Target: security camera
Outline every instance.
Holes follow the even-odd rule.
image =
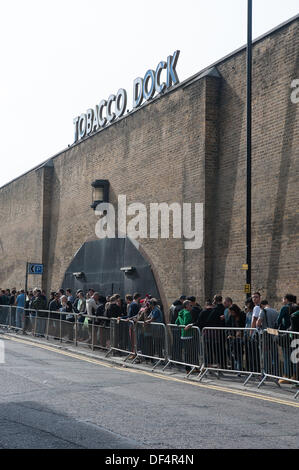
[[[128,267],[124,267],[120,268],[120,270],[126,273],[132,273],[135,269],[135,267],[130,266]]]
[[[84,272],[74,272],[73,275],[74,277],[75,275],[76,279],[79,279],[84,278]]]

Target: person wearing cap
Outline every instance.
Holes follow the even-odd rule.
[[[146,294],[144,299],[142,299],[140,300],[140,304],[144,304],[153,297],[149,294]]]

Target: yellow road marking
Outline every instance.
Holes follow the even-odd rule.
[[[29,340],[24,340],[4,335],[0,337],[13,341],[37,347],[76,359],[87,362],[103,366],[104,367],[127,372],[141,374],[160,379],[175,382],[187,384],[201,388],[215,390],[251,398],[253,398],[270,402],[289,406],[299,408],[299,403],[272,397],[263,396],[256,393],[246,391],[236,390],[221,386],[204,384],[183,379],[163,375],[156,373],[149,372],[138,369],[125,368],[114,364],[109,364],[100,360],[89,358],[85,356],[66,351],[63,351],[55,347],[36,343]]]

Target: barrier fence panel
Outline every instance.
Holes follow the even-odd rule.
[[[15,306],[13,307],[11,307],[10,320],[10,326],[13,328],[17,328],[18,321],[17,316],[17,310]],[[19,319],[19,314],[18,317]]]
[[[92,318],[92,349],[98,348],[106,350],[110,350],[110,319],[106,317],[97,316]]]
[[[263,331],[262,363],[263,373],[263,377],[258,386],[259,387],[263,384],[268,377],[283,380],[289,383],[299,384],[299,332],[294,332],[268,329]],[[296,398],[299,394],[299,390],[295,396]]]
[[[62,334],[61,313],[62,312],[56,311],[49,311],[48,314],[47,318],[46,335],[47,339],[50,338],[61,341]]]
[[[36,310],[30,309],[24,309],[24,320],[23,333],[26,334],[30,334],[35,335],[35,333],[37,326],[37,316],[38,312]]]
[[[24,328],[24,307],[13,306],[5,305],[1,305],[0,308],[0,325],[3,326],[17,330],[23,330]]]
[[[87,344],[93,351],[95,348],[99,348],[107,350],[110,349],[110,320],[106,317],[94,316],[83,314],[75,314],[75,344]]]
[[[60,317],[61,327],[61,336],[60,341],[63,342],[69,342],[74,343],[75,341],[75,314],[71,313],[62,312]]]
[[[23,332],[26,333],[30,333],[34,336],[41,337],[52,338],[61,342],[74,342],[75,327],[75,314],[57,311],[39,310],[25,309]]]
[[[192,368],[187,371],[189,376],[196,368],[200,368],[202,364],[201,342],[200,331],[198,327],[192,327],[186,330],[184,326],[180,326],[172,324],[168,324],[166,327],[167,331],[168,362],[163,369],[164,370],[172,363],[183,365]]]
[[[18,330],[23,330],[24,332],[25,318],[25,311],[24,307],[12,306],[11,307],[11,326],[17,329]]]
[[[8,327],[10,326],[11,310],[10,306],[6,305],[1,305],[0,308],[0,326],[4,327]]]
[[[26,309],[25,314],[25,318],[24,327],[23,331],[26,333],[30,333],[35,336],[42,337],[46,337],[48,329],[49,317],[49,311],[38,310]]]
[[[208,327],[203,329],[202,334],[203,362],[202,368],[199,380],[201,380],[209,370],[215,370],[220,372],[224,372],[228,371],[240,374],[249,374],[244,384],[245,385],[253,375],[261,375],[261,358],[262,336],[257,329],[245,328],[210,328]]]
[[[91,334],[88,321],[89,319],[88,315],[82,314],[76,314],[75,329],[75,344],[91,344]]]
[[[100,348],[108,351],[106,356],[115,351],[126,354],[125,362],[130,356],[135,363],[139,356],[157,361],[152,370],[163,361],[167,361],[163,371],[172,363],[186,366],[187,378],[196,369],[201,369],[198,373],[201,381],[209,370],[235,373],[248,375],[244,385],[255,375],[261,377],[258,387],[262,385],[268,377],[299,385],[299,332],[284,331],[269,329],[262,331],[249,328],[204,328],[201,334],[198,327],[192,327],[186,330],[184,326],[170,324],[138,322],[134,324],[133,320],[91,316],[55,311],[38,311],[15,306],[0,306],[0,326],[30,334],[78,344],[86,343],[93,349]],[[299,389],[294,397],[298,398]]]
[[[111,318],[110,321],[110,347],[108,353],[106,354],[107,358],[112,351],[118,351],[127,354],[128,356],[126,359],[131,356],[135,357],[136,353],[136,336],[135,332],[134,323],[132,320]]]
[[[133,363],[137,361],[139,357],[142,357],[157,361],[151,370],[153,370],[163,361],[167,360],[167,347],[166,328],[163,323],[153,323],[155,322],[148,323],[139,321],[135,324],[136,340],[136,356],[133,361]]]
[[[33,312],[28,309],[24,309],[23,328],[23,333],[25,334],[29,333],[33,333],[34,328],[35,326],[32,321],[31,317],[32,313]],[[36,312],[34,310],[34,312],[36,316]]]

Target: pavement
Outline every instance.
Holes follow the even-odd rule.
[[[73,346],[25,336],[3,333],[0,337],[5,346],[5,362],[0,365],[0,426],[2,430],[0,437],[0,448],[19,449],[33,448],[62,449],[235,449],[297,449],[299,441],[299,400],[293,400],[295,389],[289,386],[278,388],[275,383],[268,382],[259,391],[253,378],[245,388],[240,378],[226,375],[218,379],[211,375],[199,382],[194,377],[186,380],[184,373],[174,368],[152,372],[150,366],[145,364],[132,365],[117,357],[105,358],[102,351],[92,352],[87,348],[83,350]]]

